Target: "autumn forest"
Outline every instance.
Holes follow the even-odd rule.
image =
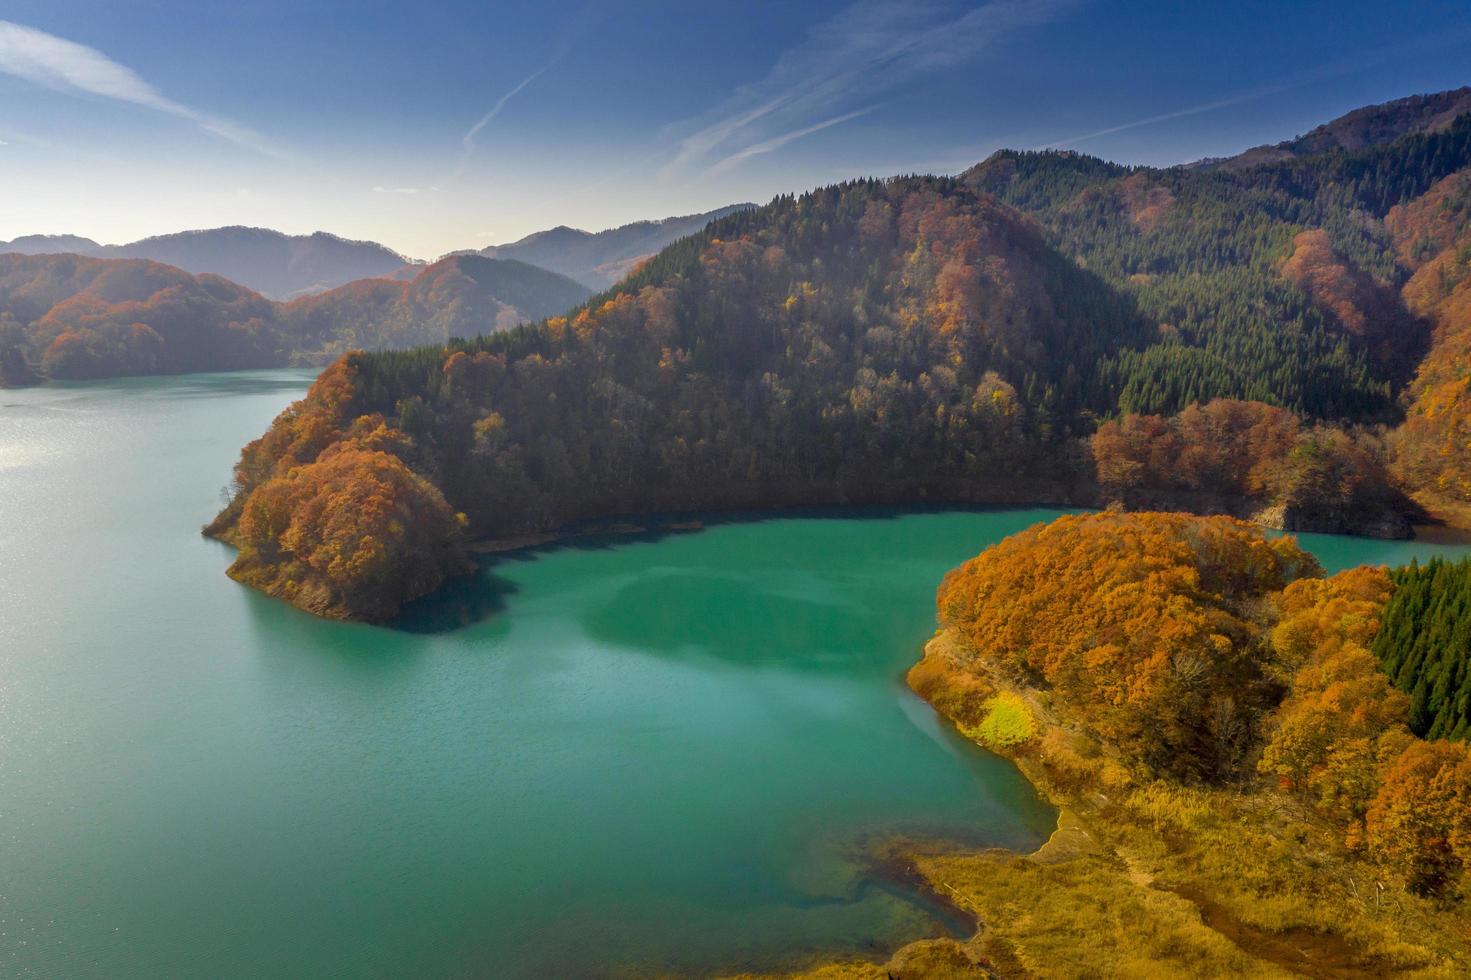
[[[663,250],[603,294],[541,321],[409,350],[344,355],[240,457],[229,502],[207,530],[239,548],[231,576],[324,617],[383,621],[468,568],[471,541],[510,541],[628,515],[772,509],[797,505],[1044,503],[1109,509],[1040,526],[998,544],[945,578],[938,595],[939,632],[908,681],[965,735],[1015,760],[1091,843],[1068,864],[1013,865],[997,880],[995,855],[908,854],[920,876],[953,892],[989,926],[967,945],[928,946],[913,954],[1047,975],[1084,975],[1098,956],[1135,956],[1143,969],[1198,975],[1268,974],[1292,965],[1277,946],[1300,940],[1349,971],[1453,975],[1468,936],[1460,897],[1471,878],[1471,687],[1465,563],[1354,569],[1331,576],[1279,529],[1408,538],[1416,524],[1464,525],[1471,503],[1467,338],[1471,336],[1471,119],[1465,90],[1366,109],[1274,151],[1168,169],[1120,166],[1071,152],[1001,152],[956,177],[908,176],[833,185],[725,216]],[[1044,928],[1028,934],[991,879],[1062,902],[1153,909],[1086,954]],[[866,975],[872,964],[822,967],[813,976]]]
[[[366,705],[392,682],[392,669],[352,657],[365,636],[409,636],[435,597],[507,561],[598,535],[641,535],[821,507],[824,514],[1045,507],[1054,519],[1002,536],[935,583],[932,637],[916,636],[902,694],[928,719],[925,747],[981,747],[1058,814],[1057,830],[1033,853],[914,837],[886,838],[854,898],[812,898],[813,908],[857,904],[875,882],[959,928],[884,953],[819,957],[783,975],[802,978],[1188,976],[1471,976],[1471,558],[1325,567],[1305,534],[1465,543],[1471,533],[1471,88],[1366,106],[1283,143],[1171,167],[1120,164],[1066,149],[1002,150],[959,172],[855,179],[711,212],[586,233],[563,227],[421,264],[369,243],[228,228],[107,247],[82,238],[0,250],[0,387],[67,393],[69,381],[311,367],[312,387],[243,448],[204,532],[233,580],[334,624],[314,620],[228,583],[270,642],[326,627]],[[576,626],[613,647],[645,627],[600,610]],[[272,292],[206,270],[206,238]],[[518,586],[511,575],[462,625],[494,620]],[[859,597],[781,598],[814,619]],[[240,237],[272,241],[271,263],[229,244]],[[377,196],[419,200],[420,187],[373,188]],[[190,270],[139,255],[149,241]],[[252,417],[251,433],[307,384]],[[270,605],[295,617],[282,626],[258,614]]]

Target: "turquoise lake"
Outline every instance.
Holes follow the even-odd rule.
[[[656,539],[607,539],[502,558],[388,629],[319,621],[227,580],[231,550],[198,534],[217,507],[238,449],[306,388],[309,374],[279,371],[0,390],[0,975],[8,977],[577,977],[769,967],[810,952],[872,953],[946,928],[927,904],[868,873],[863,842],[902,832],[1028,849],[1046,838],[1054,815],[1010,765],[959,740],[902,683],[934,625],[933,591],[945,571],[1006,535],[1057,513],[1043,510],[867,513],[728,522]],[[1471,547],[1302,536],[1329,569],[1471,551]]]

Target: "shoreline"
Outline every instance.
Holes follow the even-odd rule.
[[[995,689],[1021,695],[1036,715],[1037,735],[1022,744],[992,747],[966,736],[979,747],[1008,760],[1058,812],[1057,827],[1043,844],[1028,854],[1003,848],[947,847],[941,842],[894,838],[875,847],[977,923],[974,934],[965,939],[921,938],[898,948],[886,959],[806,959],[769,974],[736,974],[731,980],[887,980],[897,978],[1032,975],[1097,976],[1098,955],[1120,955],[1144,975],[1370,977],[1402,973],[1449,977],[1465,964],[1437,911],[1402,898],[1394,903],[1401,917],[1393,945],[1365,941],[1364,922],[1333,927],[1310,906],[1350,902],[1373,882],[1332,859],[1321,869],[1303,866],[1309,880],[1293,889],[1302,915],[1278,910],[1263,917],[1235,879],[1269,843],[1317,854],[1323,840],[1283,838],[1281,800],[1229,790],[1186,790],[1185,806],[1210,813],[1203,825],[1151,816],[1146,799],[1157,784],[1079,784],[1071,791],[1049,772],[1048,737],[1075,732],[1037,691],[987,673]],[[940,629],[925,645],[923,663],[966,653],[954,630]],[[931,672],[911,687],[948,724],[961,728],[930,695],[945,696],[947,680]],[[1113,954],[1095,947],[1082,937],[1097,928],[1111,930]],[[1347,904],[1343,914],[1363,918]]]
[[[1106,504],[1065,501],[1028,500],[981,503],[919,501],[889,504],[805,504],[719,510],[634,512],[578,521],[550,530],[500,537],[475,538],[464,543],[464,550],[471,555],[506,555],[603,537],[624,538],[693,533],[724,525],[790,519],[821,519],[880,520],[922,514],[1040,510],[1083,513],[1108,509]],[[1408,535],[1368,533],[1373,529],[1351,532],[1304,527],[1286,528],[1276,508],[1257,509],[1245,516],[1221,508],[1172,506],[1164,504],[1124,508],[1127,512],[1168,511],[1204,516],[1231,516],[1264,529],[1289,534],[1318,534],[1374,540],[1409,540],[1440,544],[1471,544],[1471,521],[1462,524],[1443,519],[1439,522],[1407,522]]]

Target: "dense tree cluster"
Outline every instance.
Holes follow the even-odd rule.
[[[1452,563],[1436,557],[1424,565],[1414,563],[1391,573],[1395,591],[1384,613],[1384,626],[1372,646],[1394,686],[1409,695],[1409,727],[1423,737],[1467,740],[1471,735],[1471,560]]]
[[[366,280],[289,303],[276,303],[215,275],[193,276],[173,267],[143,260],[86,258],[74,255],[0,255],[0,384],[23,384],[42,379],[73,379],[283,366],[294,359],[319,360],[352,348],[380,349],[444,342],[456,336],[494,331],[571,308],[586,299],[589,291],[568,278],[515,261],[460,255],[428,267],[412,281]]]
[[[1378,522],[1401,521],[1409,506],[1380,459],[1373,440],[1324,424],[1308,425],[1287,410],[1255,402],[1216,400],[1203,406],[1192,405],[1173,417],[1131,414],[1102,424],[1089,442],[1104,493],[1132,504],[1179,506],[1194,510],[1210,510],[1245,501],[1249,508],[1281,507],[1285,527],[1348,531]]]
[[[1334,827],[1344,854],[1369,856],[1419,894],[1451,894],[1471,858],[1471,750],[1462,742],[1424,741],[1411,731],[1412,699],[1393,689],[1375,654],[1419,599],[1399,592],[1419,574],[1360,567],[1329,578],[1291,539],[1266,539],[1259,530],[1227,518],[1106,512],[1058,519],[1006,539],[946,576],[937,596],[940,622],[960,638],[963,656],[927,659],[911,673],[911,683],[964,726],[966,700],[1044,693],[1048,709],[1134,770],[1133,784],[1227,783],[1247,792],[1290,794]],[[1471,565],[1462,565],[1457,583],[1462,598]],[[1067,741],[1066,728],[1048,732],[1054,743]]]
[[[258,484],[217,529],[240,549],[230,576],[315,613],[335,618],[382,620],[394,614],[403,603],[438,588],[445,577],[471,570],[461,547],[463,517],[449,507],[439,490],[408,466],[415,454],[413,442],[378,416],[362,416],[344,431],[336,428],[329,406],[340,402],[350,393],[348,367],[341,361],[320,378],[312,391],[318,398],[286,412],[267,438],[248,446],[240,469]]]
[[[1358,568],[1324,580],[1301,580],[1286,588],[1279,601],[1280,617],[1271,635],[1271,668],[1288,679],[1287,695],[1266,723],[1266,739],[1257,768],[1279,779],[1283,788],[1298,794],[1341,829],[1343,844],[1353,853],[1366,853],[1410,890],[1422,895],[1453,895],[1471,861],[1471,749],[1465,742],[1425,741],[1409,731],[1410,699],[1393,688],[1371,649],[1390,626],[1385,607],[1397,601],[1399,575],[1380,568]]]
[[[1316,561],[1289,539],[1266,540],[1255,528],[1226,518],[1200,519],[1178,513],[1102,514],[1063,517],[1006,539],[949,574],[939,589],[940,622],[959,631],[970,648],[1020,682],[1052,689],[1093,729],[1152,771],[1186,779],[1219,779],[1237,770],[1261,715],[1271,704],[1273,685],[1261,665],[1262,630],[1255,606],[1302,575],[1321,573]]]

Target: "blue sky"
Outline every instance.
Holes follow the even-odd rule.
[[[647,217],[693,212],[857,176],[960,170],[998,148],[1061,145],[1123,162],[1170,164],[1286,139],[1355,106],[1471,83],[1471,6],[1463,2],[1127,3],[1111,0],[950,0],[775,3],[594,0],[583,2],[232,2],[0,0],[0,237],[63,231],[115,242],[183,228],[240,223],[375,239],[416,257],[502,241],[560,223],[595,229]]]

